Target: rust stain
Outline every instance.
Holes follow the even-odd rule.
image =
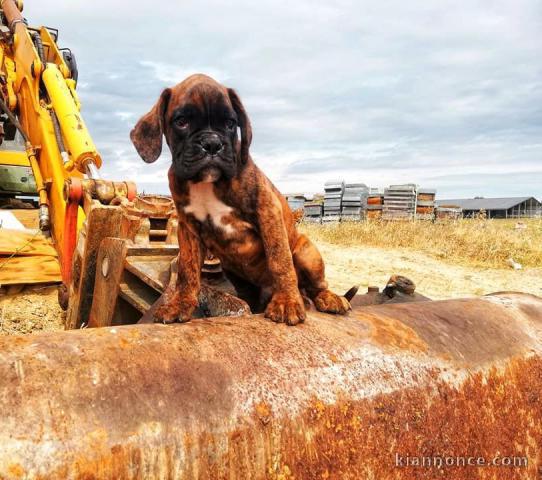
[[[120,348],[125,349],[129,348],[131,345],[131,341],[124,337],[120,337],[119,340],[119,344]]]
[[[280,464],[275,467],[270,467],[268,471],[270,480],[295,480],[296,477],[293,475],[288,465],[284,464]]]
[[[263,403],[255,405],[255,417],[269,416],[270,421],[266,423],[259,421],[245,428],[238,428],[228,434],[227,451],[222,457],[216,457],[221,439],[221,430],[209,431],[195,439],[185,435],[183,445],[189,461],[173,471],[179,450],[173,445],[164,445],[154,464],[145,463],[143,450],[129,445],[116,445],[107,450],[104,434],[95,433],[96,460],[81,459],[76,462],[75,475],[73,465],[52,473],[45,478],[116,479],[173,478],[174,471],[187,479],[236,479],[309,480],[316,479],[339,480],[384,479],[388,480],[437,479],[470,480],[474,479],[537,480],[542,464],[542,358],[534,357],[527,360],[515,360],[503,371],[493,369],[487,373],[474,373],[458,388],[442,382],[434,387],[411,388],[361,401],[344,400],[330,405],[315,398],[301,415],[290,418],[270,418],[270,406]],[[491,459],[497,456],[527,456],[527,467],[461,467],[431,468],[396,466],[396,456],[473,456]]]
[[[542,360],[538,357],[523,361],[515,361],[502,374],[493,369],[487,376],[480,373],[474,374],[458,389],[441,382],[435,391],[430,388],[413,388],[378,397],[364,402],[340,402],[334,405],[325,405],[316,399],[308,410],[284,429],[282,435],[287,441],[281,445],[282,459],[289,465],[294,476],[300,479],[324,478],[336,480],[371,478],[394,479],[419,479],[452,478],[456,480],[489,479],[538,479],[542,470],[542,406],[540,399],[542,388]],[[457,467],[433,468],[397,466],[395,455],[425,457],[437,455],[442,457],[473,456],[486,458],[524,456],[528,458],[527,467]],[[304,423],[310,432],[315,454],[306,456],[306,437],[301,441],[294,426]],[[290,448],[298,444],[302,448]]]
[[[261,421],[262,424],[267,425],[271,419],[271,416],[272,412],[270,406],[265,402],[260,402],[255,406],[256,414],[257,418]]]
[[[23,467],[19,464],[13,464],[8,467],[8,471],[10,476],[14,479],[20,479],[24,477],[25,473],[25,471]]]
[[[428,346],[413,329],[396,319],[380,315],[378,316],[367,313],[364,313],[363,320],[369,324],[371,328],[371,339],[377,344],[384,347],[390,347],[420,353],[424,353],[428,351]]]
[[[259,420],[252,425],[229,433],[227,453],[220,459],[215,456],[221,440],[221,431],[209,431],[195,439],[185,435],[184,447],[192,461],[181,467],[184,478],[302,480],[306,479],[355,480],[367,478],[409,480],[439,479],[470,480],[474,479],[533,480],[540,478],[542,462],[542,406],[540,399],[542,388],[542,358],[535,357],[527,360],[515,360],[503,371],[473,374],[458,388],[442,382],[435,387],[411,388],[361,401],[340,401],[330,406],[315,398],[301,415],[291,418],[271,418],[271,408],[265,403],[255,404],[255,414]],[[155,465],[145,464],[142,451],[132,445],[115,445],[108,450],[104,432],[94,432],[96,460],[78,459],[75,469],[70,465],[46,478],[65,478],[92,479],[159,478],[165,471],[171,476],[178,451],[173,444],[162,448]],[[490,459],[499,456],[527,456],[528,466],[515,468],[497,467],[431,468],[396,466],[396,456],[478,456]],[[261,417],[270,419],[262,423]]]
[[[367,307],[364,311],[358,310],[355,315],[364,320],[368,315],[399,321],[411,329],[429,346],[432,355],[437,354],[440,358],[454,361],[466,366],[495,361],[499,359],[504,360],[513,356],[521,355],[526,344],[531,344],[532,338],[525,328],[525,319],[534,326],[542,321],[542,306],[541,299],[527,294],[501,293],[475,299],[461,299],[392,305],[382,305],[374,307]]]

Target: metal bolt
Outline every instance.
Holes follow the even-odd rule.
[[[108,256],[105,256],[102,262],[101,270],[104,278],[107,278],[109,271],[109,260]]]

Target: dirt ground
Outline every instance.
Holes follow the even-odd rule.
[[[59,306],[57,298],[57,286],[37,286],[35,287],[27,287],[19,292],[17,287],[11,287],[4,291],[0,297],[0,335],[26,334],[38,331],[46,331],[59,330],[63,329],[64,313]]]
[[[391,274],[400,274],[408,277],[416,283],[418,292],[433,299],[442,299],[482,295],[499,291],[520,291],[542,296],[542,268],[534,268],[515,271],[511,268],[503,269],[486,269],[450,264],[426,254],[405,249],[388,249],[362,246],[348,247],[319,242],[318,246],[326,262],[326,273],[331,287],[341,293],[356,284],[361,286],[360,293],[364,293],[368,285],[383,287]]]
[[[338,246],[320,241],[317,245],[325,258],[327,275],[331,288],[340,293],[344,293],[353,285],[360,285],[360,293],[364,293],[368,285],[375,285],[382,288],[391,274],[401,274],[410,278],[416,283],[418,292],[434,299],[474,296],[505,290],[522,291],[542,296],[542,268],[515,271],[511,269],[484,269],[450,264],[425,254],[404,249],[389,249],[357,246],[353,247]],[[59,330],[63,328],[64,314],[57,303],[57,288],[53,286],[42,287],[26,287],[22,292],[17,292],[16,286],[4,291],[0,297],[0,335],[24,334],[45,330]]]

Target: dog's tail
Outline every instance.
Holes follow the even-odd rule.
[[[356,285],[349,289],[344,295],[345,298],[350,302],[354,297],[357,293],[359,289],[359,285]]]

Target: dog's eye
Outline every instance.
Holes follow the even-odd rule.
[[[226,126],[230,129],[234,128],[236,125],[236,121],[233,119],[228,119],[226,122]]]
[[[189,124],[188,118],[184,116],[180,116],[175,119],[175,123],[177,127],[182,128],[186,128]]]

